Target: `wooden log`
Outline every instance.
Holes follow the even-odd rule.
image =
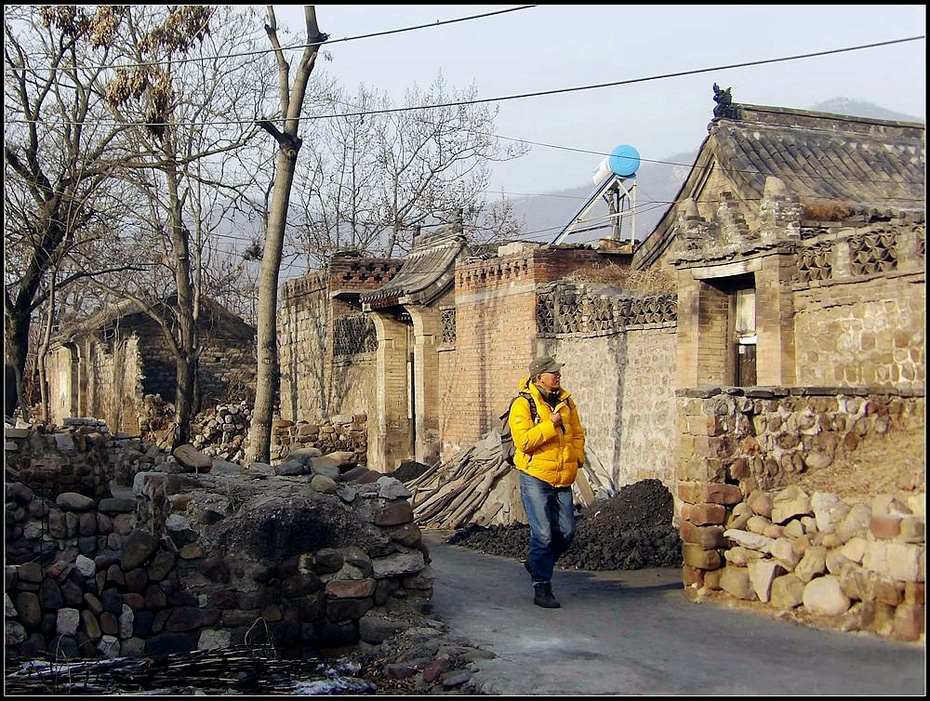
[[[479,505],[483,503],[500,476],[506,472],[506,467],[502,461],[496,468],[486,473],[482,479],[469,494],[469,498],[466,503],[470,505],[470,509],[460,508],[450,515],[450,521],[455,529],[466,523],[476,510],[475,504]]]
[[[480,510],[475,513],[472,518],[472,522],[480,526],[486,527],[492,523],[494,519],[501,511],[504,505],[503,501],[499,498],[485,500]]]

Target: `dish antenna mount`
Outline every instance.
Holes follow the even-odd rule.
[[[585,217],[599,198],[603,197],[608,202],[611,233],[610,238],[620,241],[624,217],[630,216],[630,245],[635,242],[636,173],[640,164],[639,152],[631,145],[619,145],[600,163],[592,178],[597,187],[581,208],[574,214],[569,222],[550,243],[556,245],[572,232],[602,228],[602,223],[582,229],[578,228],[585,223]]]

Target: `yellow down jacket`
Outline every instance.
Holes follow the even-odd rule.
[[[553,411],[542,398],[538,389],[528,377],[522,381],[519,392],[529,392],[536,403],[538,414],[538,422],[534,423],[528,401],[520,397],[514,402],[510,413],[509,422],[515,448],[514,463],[516,468],[557,487],[572,486],[584,459],[585,433],[576,407],[568,391],[562,388],[560,392],[560,400],[554,410],[561,414],[563,419],[562,427],[557,428],[551,421]]]

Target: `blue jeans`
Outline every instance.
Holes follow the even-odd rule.
[[[530,529],[529,562],[533,583],[549,582],[553,574],[555,563],[568,548],[573,539],[576,527],[573,503],[572,487],[555,487],[524,472],[519,470],[521,497],[522,504],[527,516]]]

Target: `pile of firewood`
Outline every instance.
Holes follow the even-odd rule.
[[[463,450],[447,462],[440,462],[406,483],[412,494],[409,499],[414,512],[414,519],[421,528],[453,530],[472,524],[481,526],[504,525],[527,522],[520,500],[518,472],[503,460],[500,432],[494,427],[481,441]],[[585,468],[580,470],[575,485],[576,501],[583,505],[589,505],[596,499],[592,485],[599,486],[600,481],[590,471],[591,456],[587,456]]]
[[[503,460],[499,431],[495,428],[482,440],[459,453],[447,462],[440,462],[406,484],[412,495],[409,500],[413,508],[415,521],[423,528],[451,530],[473,523],[480,525],[508,525],[526,520],[520,505],[518,480],[514,468]]]

